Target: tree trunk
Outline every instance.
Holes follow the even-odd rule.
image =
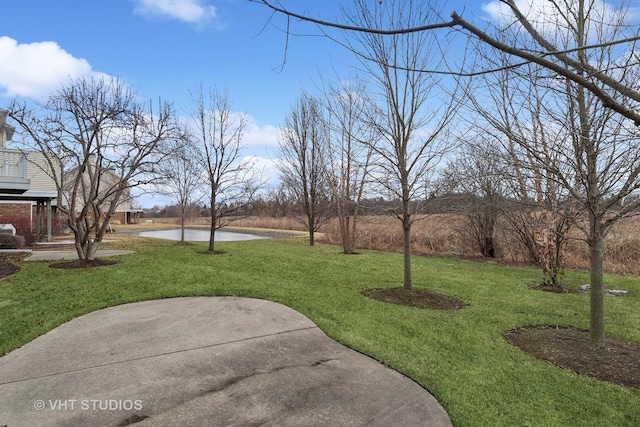
[[[404,280],[403,285],[404,289],[411,290],[412,288],[412,282],[411,259],[411,223],[408,218],[403,219],[403,246],[404,268]]]
[[[314,246],[315,242],[315,231],[314,233],[315,225],[315,218],[313,214],[314,213],[309,213],[308,216],[308,222],[309,240],[309,244],[310,246]]]
[[[350,222],[350,218],[348,215],[343,218],[343,223],[341,226],[342,232],[343,250],[344,254],[352,254],[353,250],[351,246],[351,237],[350,232],[351,226]]]
[[[351,253],[349,237],[349,216],[345,214],[344,203],[340,195],[337,190],[333,190],[336,198],[336,208],[339,226],[342,246],[344,254],[349,254]]]
[[[186,207],[182,206],[181,211],[181,238],[180,243],[185,243],[185,208]]]
[[[209,249],[206,249],[210,252],[214,252],[214,246],[216,238],[216,222],[218,219],[216,216],[216,198],[212,194],[211,199],[211,228],[209,231]]]
[[[604,308],[603,263],[603,239],[602,234],[598,231],[589,239],[590,261],[590,337],[591,341],[602,346],[605,337],[604,328]]]
[[[489,236],[484,236],[481,250],[483,257],[494,258],[495,258],[496,254],[494,241],[493,237]]]
[[[215,224],[216,219],[215,215],[216,214],[212,212],[209,241],[208,252],[214,252],[215,232],[216,229]]]
[[[93,241],[95,242],[89,241],[87,245],[86,256],[85,260],[93,260],[96,258],[96,254],[99,247],[99,242],[95,241]]]
[[[94,260],[97,251],[100,245],[100,242],[94,241],[92,243],[91,239],[85,239],[76,237],[75,245],[79,260]]]
[[[215,195],[212,195],[210,200],[211,204],[211,217],[210,236],[209,241],[208,252],[214,252],[215,233],[216,229],[216,223],[217,219],[216,214],[216,200]]]
[[[73,227],[71,221],[69,223],[74,234],[75,246],[79,261],[80,260],[93,260],[100,244],[99,240],[94,242],[91,239],[91,230],[88,230],[83,220],[78,221],[74,221]]]
[[[351,223],[350,236],[350,247],[352,248],[352,252],[354,251],[357,246],[356,247],[357,225],[357,221],[358,215],[357,208],[354,212],[353,219]]]
[[[81,260],[85,260],[86,258],[86,252],[84,246],[80,240],[76,237],[75,247],[78,255],[78,259]]]

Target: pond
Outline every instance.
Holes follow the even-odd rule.
[[[141,231],[142,232],[133,233],[138,236],[147,237],[159,238],[179,241],[181,236],[181,229],[167,229],[165,230]],[[238,241],[260,239],[266,238],[259,236],[250,234],[217,230],[215,234],[215,241]],[[209,229],[195,229],[185,228],[185,241],[209,241]]]

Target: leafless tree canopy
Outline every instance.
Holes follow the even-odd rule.
[[[370,177],[371,162],[373,150],[368,142],[372,140],[375,134],[365,119],[365,113],[370,103],[366,97],[367,87],[361,79],[355,77],[323,89],[325,107],[327,114],[330,141],[324,154],[324,159],[327,184],[331,192],[341,232],[343,250],[345,254],[353,253],[355,246],[357,220],[361,210],[361,202]]]
[[[445,153],[453,148],[445,134],[455,116],[458,105],[455,86],[446,88],[436,75],[416,71],[441,61],[438,42],[432,32],[412,32],[387,35],[376,32],[360,32],[347,41],[350,50],[364,53],[360,58],[361,72],[371,80],[367,107],[363,109],[363,118],[372,131],[371,139],[363,143],[372,151],[372,177],[378,192],[390,200],[397,201],[389,213],[398,218],[402,225],[404,245],[404,287],[411,290],[411,226],[421,205],[432,195],[437,165]],[[437,3],[430,1],[395,0],[372,5],[364,0],[356,0],[353,10],[345,12],[346,18],[353,26],[378,29],[389,27],[393,29],[412,27],[419,21],[437,15]],[[393,68],[390,64],[400,65]]]
[[[233,112],[231,101],[227,92],[220,92],[216,89],[210,89],[207,94],[202,88],[193,98],[194,107],[191,116],[196,130],[194,138],[199,146],[197,158],[204,172],[208,185],[209,204],[211,216],[210,238],[208,251],[213,253],[216,230],[245,215],[247,207],[262,184],[262,179],[255,170],[250,160],[242,161],[241,155],[243,146],[242,141],[247,123],[246,115]]]
[[[386,105],[378,107],[379,119],[381,140],[388,145],[375,145],[375,154],[385,168],[384,183],[388,192],[398,194],[400,200],[417,200],[416,187],[411,186],[412,177],[424,176],[423,160],[431,143],[412,151],[409,144],[421,117],[413,114],[427,98],[421,92],[431,85],[423,84],[438,75],[474,77],[490,76],[481,82],[480,91],[489,101],[474,102],[486,125],[504,145],[512,160],[514,187],[522,197],[534,199],[542,215],[561,226],[550,233],[566,232],[566,213],[555,216],[562,196],[571,216],[580,212],[586,220],[574,222],[583,231],[590,248],[591,264],[591,336],[593,341],[602,342],[604,338],[602,287],[602,244],[604,236],[616,221],[637,210],[638,202],[627,201],[640,187],[640,158],[636,126],[640,126],[639,60],[636,46],[640,38],[638,26],[632,24],[632,4],[626,0],[613,3],[600,0],[521,2],[502,0],[492,2],[492,8],[500,7],[499,13],[481,23],[467,19],[454,10],[446,20],[438,13],[434,2],[389,1],[373,2],[354,0],[354,13],[346,10],[341,23],[314,18],[307,13],[295,13],[280,3],[267,0],[252,0],[283,16],[316,24],[327,37],[330,28],[342,31],[344,44],[360,59],[364,70],[373,75],[387,92]],[[428,60],[428,52],[409,48],[411,42],[422,39],[420,46],[437,46],[437,41],[426,42],[425,36],[444,33],[448,35],[462,35],[477,54],[478,61],[455,69],[446,49],[440,49],[441,59],[448,62],[444,68]],[[410,227],[406,202],[404,207],[396,211],[407,234]],[[501,85],[490,82],[495,76],[514,79],[514,85]],[[415,75],[428,75],[423,80]]]
[[[327,123],[321,103],[316,99],[304,93],[290,111],[280,132],[279,149],[281,160],[278,166],[282,182],[296,199],[303,211],[300,217],[309,234],[309,245],[314,245],[314,234],[322,224],[326,222],[330,216],[329,194],[327,185],[324,155],[327,147],[329,135]]]
[[[514,174],[512,180],[521,194],[536,202],[536,221],[548,221],[551,226],[548,241],[569,229],[567,218],[578,217],[573,223],[582,231],[590,250],[591,274],[591,336],[593,341],[601,343],[604,338],[602,248],[604,236],[618,220],[637,211],[638,201],[628,201],[629,196],[640,189],[640,159],[637,129],[618,111],[602,101],[602,96],[592,89],[609,94],[616,103],[630,105],[625,93],[611,91],[611,85],[592,74],[596,69],[614,75],[619,83],[633,85],[640,70],[637,60],[630,59],[633,55],[605,42],[623,38],[627,29],[624,11],[605,8],[603,2],[573,2],[563,5],[558,2],[550,2],[558,16],[543,15],[546,27],[538,24],[540,35],[559,49],[569,50],[576,46],[575,55],[584,66],[568,61],[567,66],[591,82],[590,86],[565,78],[536,62],[517,69],[506,69],[483,77],[483,87],[492,89],[479,92],[473,106],[489,127],[482,128],[502,143],[512,160]],[[509,40],[518,40],[516,28],[503,36]],[[486,60],[506,62],[509,58],[493,55]],[[589,42],[599,45],[598,49],[583,49]],[[560,249],[559,244],[548,249]]]
[[[169,148],[171,155],[167,156],[159,165],[160,180],[156,187],[158,192],[172,198],[176,203],[180,211],[181,235],[181,242],[185,243],[185,223],[188,209],[202,199],[203,184],[205,179],[201,163],[197,160],[200,147],[194,142],[192,135],[184,130],[179,137],[170,142]]]
[[[58,190],[58,209],[69,217],[69,225],[75,236],[76,249],[81,260],[93,259],[118,203],[130,196],[130,189],[153,181],[156,176],[152,173],[156,163],[166,155],[164,144],[176,131],[172,109],[169,104],[160,104],[157,111],[146,110],[137,102],[133,93],[120,80],[94,79],[81,79],[73,81],[51,95],[47,103],[38,112],[16,102],[11,105],[11,117],[18,122],[32,148],[41,152],[47,160],[49,166],[48,171]]]

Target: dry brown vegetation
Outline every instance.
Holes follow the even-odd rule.
[[[412,228],[412,249],[416,255],[452,255],[469,258],[481,258],[481,254],[470,235],[464,215],[451,214],[434,214],[417,221]],[[609,273],[640,275],[640,216],[622,220],[616,224],[606,238],[605,247],[605,271]],[[358,219],[357,248],[397,252],[402,251],[402,231],[399,221],[389,216],[365,216]],[[527,258],[524,250],[510,233],[503,228],[499,228],[496,236],[498,261],[517,264],[526,263]],[[304,231],[304,225],[292,217],[246,217],[231,224],[236,227],[259,228]],[[589,269],[588,246],[582,239],[581,232],[574,227],[567,249],[567,269]],[[340,245],[340,236],[337,218],[322,226],[318,238],[319,242]],[[188,220],[188,226],[206,226],[209,218],[193,218]],[[159,218],[153,220],[155,224],[178,224],[177,218]]]

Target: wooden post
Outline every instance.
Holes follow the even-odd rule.
[[[49,197],[49,199],[47,199],[47,242],[51,242],[52,240],[52,201]]]

